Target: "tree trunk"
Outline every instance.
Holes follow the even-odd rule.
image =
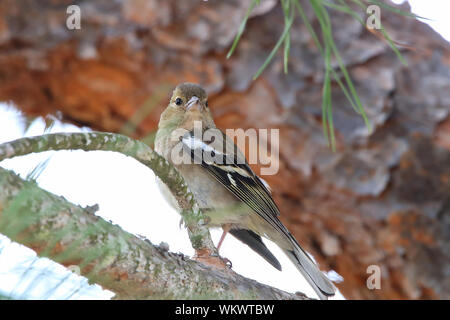
[[[352,108],[337,84],[333,84],[332,105],[337,138],[337,151],[333,154],[323,137],[321,114],[323,59],[301,19],[296,19],[292,32],[288,75],[283,73],[282,49],[260,78],[252,82],[252,77],[265,60],[283,31],[284,17],[278,1],[267,0],[253,13],[234,54],[227,61],[226,54],[251,1],[191,1],[161,0],[133,1],[88,0],[77,2],[81,9],[81,30],[68,30],[66,7],[73,1],[57,0],[49,1],[3,0],[0,4],[0,101],[12,101],[28,115],[44,115],[60,111],[64,120],[105,131],[124,132],[141,138],[153,132],[173,86],[180,82],[188,81],[202,83],[210,94],[209,104],[220,128],[280,128],[280,170],[276,175],[264,177],[270,184],[282,214],[281,218],[294,235],[316,258],[323,269],[333,269],[345,278],[338,286],[345,297],[353,299],[430,298],[450,298],[450,107],[450,45],[423,23],[382,10],[381,21],[393,39],[404,44],[402,52],[409,66],[403,66],[389,46],[348,15],[331,10],[334,37],[374,129],[369,135],[362,119]],[[366,285],[370,265],[380,266],[381,274],[381,289],[370,290]],[[321,33],[307,1],[302,1],[315,28]]]

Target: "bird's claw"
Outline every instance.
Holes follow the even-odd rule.
[[[231,269],[232,265],[231,261],[229,259],[221,257],[220,255],[213,253],[211,253],[207,250],[196,250],[196,255],[194,256],[194,260],[201,262],[209,266],[211,266],[222,269]]]

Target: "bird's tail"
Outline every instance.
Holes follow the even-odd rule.
[[[329,297],[335,295],[335,288],[331,281],[327,278],[325,274],[320,271],[318,267],[315,263],[308,255],[298,244],[294,239],[292,239],[294,250],[283,250],[288,257],[295,265],[315,291],[322,300],[326,300]]]

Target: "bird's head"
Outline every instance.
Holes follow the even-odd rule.
[[[214,127],[214,123],[208,107],[207,95],[205,90],[200,85],[192,83],[181,83],[174,90],[168,106],[161,116],[159,128],[167,126],[179,128],[183,128],[187,130],[192,130],[195,121],[201,121],[203,126],[205,129]]]

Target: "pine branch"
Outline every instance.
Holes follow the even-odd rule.
[[[0,232],[15,241],[34,249],[40,256],[47,257],[66,266],[77,265],[86,278],[116,293],[115,299],[286,299],[309,299],[302,294],[290,294],[243,277],[230,270],[222,270],[209,267],[178,254],[171,253],[162,247],[155,246],[148,241],[137,237],[124,231],[118,226],[106,221],[95,215],[91,211],[72,204],[64,199],[39,188],[34,181],[25,181],[12,172],[0,167]],[[108,149],[107,145],[110,139],[117,139],[114,143],[120,145],[122,151],[131,154],[140,154],[139,158],[151,163],[153,158],[161,160],[145,147],[141,148],[140,144],[124,137],[104,134],[96,136],[80,134],[63,136],[59,135],[47,135],[46,140],[49,146],[61,149],[66,142],[91,138],[89,146],[95,145],[103,150]],[[44,147],[32,138],[9,144],[5,150],[5,145],[0,145],[0,151],[8,150],[7,156],[22,154],[26,150]],[[1,156],[5,158],[4,151]]]
[[[205,252],[218,255],[206,224],[206,218],[201,211],[183,179],[176,169],[167,161],[155,152],[146,144],[123,135],[111,133],[97,132],[90,132],[88,133],[63,133],[47,134],[39,136],[19,139],[6,143],[0,145],[0,161],[6,159],[28,154],[53,150],[67,150],[102,151],[114,151],[132,157],[151,169],[169,188],[183,211],[182,216],[187,227],[192,246],[197,252]]]

